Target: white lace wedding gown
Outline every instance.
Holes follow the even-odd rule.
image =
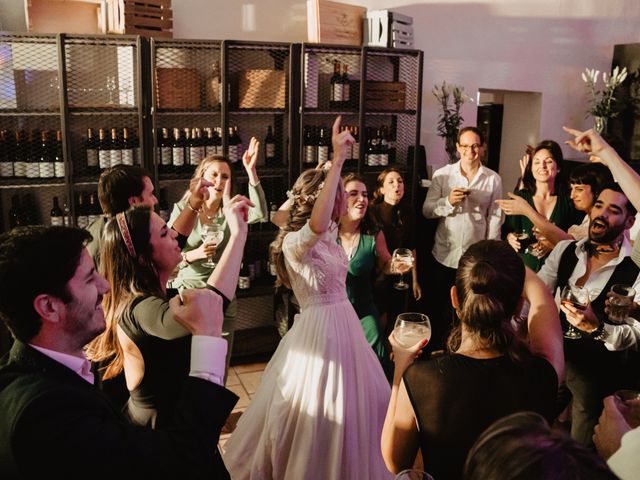
[[[290,281],[301,308],[292,328],[284,337],[264,372],[260,386],[225,447],[224,460],[233,480],[252,479],[331,480],[392,479],[383,461],[380,448],[381,431],[390,395],[390,388],[379,362],[365,338],[358,318],[346,295],[345,281],[347,269],[347,258],[342,248],[336,242],[337,229],[334,224],[331,230],[321,235],[314,234],[307,223],[301,230],[288,234],[284,240],[283,249]]]

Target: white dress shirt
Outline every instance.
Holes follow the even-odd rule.
[[[611,470],[622,480],[637,480],[640,475],[640,426],[622,435],[620,448],[609,458],[607,462]]]
[[[611,351],[624,350],[629,348],[638,349],[640,342],[640,322],[630,317],[626,317],[625,324],[619,325],[603,324],[607,335],[605,342],[606,348]],[[631,246],[625,234],[619,256],[613,259],[596,271],[592,271],[584,286],[589,292],[590,299],[592,300],[598,297],[610,278],[618,264],[631,253]],[[550,289],[553,293],[557,287],[559,262],[563,253],[572,240],[563,240],[558,243],[548,256],[538,275]],[[582,247],[586,239],[576,242],[575,249],[578,261],[568,280],[570,283],[574,283],[586,273],[587,254]],[[632,285],[636,292],[634,302],[640,302],[640,273]]]
[[[441,218],[435,236],[435,241],[432,253],[437,261],[450,268],[457,268],[460,258],[470,245],[484,239],[501,239],[501,228],[504,218],[501,210],[494,200],[502,198],[502,184],[500,176],[489,168],[481,165],[472,180],[468,182],[461,170],[460,161],[453,164],[446,165],[435,172],[423,206],[423,215],[427,218]],[[471,193],[459,204],[454,206],[449,203],[448,197],[453,187],[463,187],[471,189]]]
[[[219,337],[192,335],[191,347],[190,376],[197,377],[219,385],[224,387],[224,380],[225,360],[228,346],[226,340]],[[76,373],[89,383],[94,384],[94,375],[91,371],[91,364],[84,356],[80,357],[44,348],[31,344],[30,346],[57,362],[62,364]]]

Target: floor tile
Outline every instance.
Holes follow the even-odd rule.
[[[233,368],[237,374],[249,372],[263,371],[266,367],[266,363],[261,362],[259,363],[254,363],[242,365],[237,365],[233,367]]]
[[[238,409],[246,408],[249,404],[250,399],[246,391],[243,386],[241,384],[233,386],[228,386],[227,388],[237,395],[238,395],[239,399],[237,403],[235,408]]]
[[[255,393],[260,383],[264,371],[257,371],[255,372],[242,373],[238,375],[240,381],[249,395]]]
[[[238,377],[235,371],[232,366],[232,368],[229,368],[227,375],[226,384],[224,385],[228,387],[230,386],[239,385],[240,382]]]

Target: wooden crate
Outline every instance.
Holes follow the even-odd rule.
[[[156,68],[157,108],[162,109],[200,109],[200,81],[197,69],[177,68]]]
[[[405,110],[406,88],[405,83],[399,82],[366,81],[365,98],[365,106],[367,110]]]
[[[172,38],[172,29],[173,25],[172,18],[171,0],[107,0],[108,4],[107,11],[107,29],[109,33],[144,35],[154,37],[165,37]]]
[[[367,9],[363,7],[326,0],[307,0],[308,41],[313,42],[361,46],[363,37],[363,23]]]

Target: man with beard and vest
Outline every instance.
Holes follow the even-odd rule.
[[[638,364],[636,354],[639,323],[629,316],[623,325],[609,324],[605,309],[605,301],[612,284],[624,284],[632,286],[636,292],[635,302],[640,301],[640,270],[630,257],[632,248],[624,232],[634,224],[636,210],[617,183],[604,185],[591,211],[588,238],[579,241],[565,240],[558,243],[537,275],[554,291],[570,284],[585,287],[589,292],[590,303],[585,310],[579,310],[572,306],[561,305],[564,329],[571,323],[583,333],[579,339],[565,339],[566,386],[573,396],[571,436],[587,445],[591,445],[594,427],[602,410],[602,399],[619,389],[634,387],[637,375],[634,370]]]

